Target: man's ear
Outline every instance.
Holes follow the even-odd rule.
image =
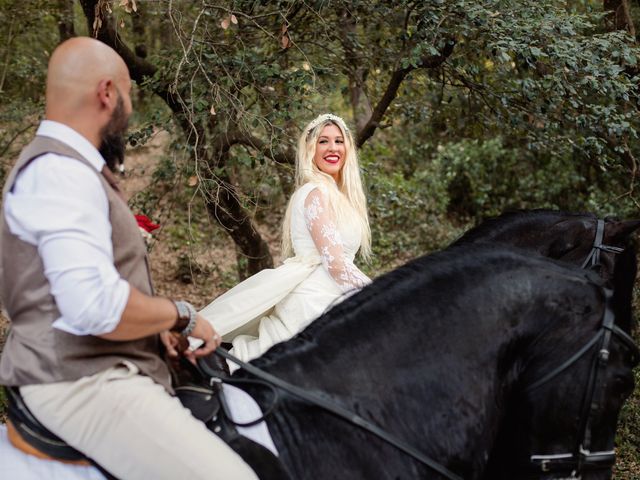
[[[98,90],[97,88],[98,97],[102,107],[109,109],[113,109],[114,103],[114,90],[113,81],[110,79],[102,79],[98,84]]]

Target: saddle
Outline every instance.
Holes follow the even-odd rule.
[[[47,460],[56,460],[66,463],[86,466],[92,464],[83,454],[67,444],[61,439],[44,427],[32,414],[24,402],[17,387],[5,387],[8,400],[8,418],[6,423],[7,427],[8,439],[12,445],[25,453]]]
[[[217,376],[206,375],[197,367],[185,360],[180,362],[180,366],[172,371],[176,394],[185,408],[189,409],[194,417],[205,423],[208,429],[228,444],[251,467],[261,480],[287,480],[290,476],[278,458],[271,451],[259,444],[239,434],[233,421],[225,408],[222,390],[222,380],[230,375],[225,361],[213,354],[200,361],[206,362],[208,372],[215,371]],[[10,443],[24,453],[44,459],[79,465],[92,465],[99,469],[107,479],[117,479],[94,461],[69,445],[41,424],[30,411],[24,402],[17,387],[5,387],[8,399],[8,409],[7,432]]]

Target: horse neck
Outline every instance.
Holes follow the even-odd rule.
[[[274,373],[323,396],[327,395],[340,405],[362,416],[443,463],[459,462],[466,478],[473,479],[484,463],[483,449],[488,449],[492,442],[493,431],[482,431],[481,423],[497,424],[499,415],[495,401],[502,393],[495,390],[494,385],[507,385],[517,376],[506,369],[513,363],[506,359],[507,340],[498,341],[498,331],[493,337],[494,345],[490,345],[487,337],[482,340],[486,347],[476,366],[461,365],[457,357],[469,355],[470,345],[480,338],[479,329],[452,325],[444,329],[444,324],[425,317],[421,321],[440,324],[429,329],[432,337],[427,340],[421,330],[414,328],[417,321],[398,330],[389,327],[378,329],[373,325],[388,324],[389,319],[368,317],[372,333],[360,328],[360,339],[356,341],[353,330],[343,337],[352,341],[352,345],[341,342],[334,348],[320,346],[332,344],[318,337],[316,348],[310,348],[307,354],[286,359],[289,365],[271,369]],[[279,447],[282,459],[297,478],[326,478],[331,474],[321,466],[310,468],[317,458],[331,458],[339,465],[353,465],[351,458],[338,458],[345,452],[356,452],[363,448],[363,433],[344,421],[310,408],[294,398],[288,397],[268,421],[275,442]],[[370,459],[354,468],[359,472],[353,478],[422,478],[424,474],[416,475],[414,463],[403,454],[365,434],[368,447],[385,459],[386,474],[369,466]],[[493,353],[503,353],[503,371],[485,371],[495,361]],[[483,378],[483,385],[470,390],[464,379],[468,377]],[[453,335],[459,340],[445,353],[439,347]],[[461,418],[468,418],[464,429],[451,429]],[[340,478],[350,478],[347,473],[335,471]],[[295,456],[289,453],[292,445],[296,446]],[[447,432],[444,438],[435,432]],[[398,318],[406,319],[407,315],[398,314]],[[465,329],[469,337],[460,334]],[[336,438],[339,444],[338,452],[335,446]],[[415,340],[407,343],[407,337]]]
[[[295,339],[276,348],[264,357],[265,367],[292,380],[313,387],[335,387],[337,392],[351,391],[342,380],[346,374],[351,378],[367,373],[367,379],[389,384],[399,383],[396,373],[411,368],[427,373],[442,364],[445,370],[458,363],[457,354],[467,349],[475,351],[479,337],[486,340],[486,346],[482,351],[486,356],[495,359],[497,354],[506,352],[504,344],[514,340],[504,334],[503,323],[511,321],[505,312],[504,318],[489,318],[485,324],[478,323],[473,311],[464,311],[471,302],[475,309],[494,308],[499,294],[496,289],[490,296],[481,288],[474,287],[474,272],[467,271],[465,281],[470,287],[462,287],[455,278],[450,286],[445,279],[434,292],[410,281],[403,285],[395,284],[392,293],[381,298],[378,294],[353,298],[336,307]],[[443,303],[437,298],[442,290],[460,289],[453,303]],[[475,272],[484,277],[489,276],[482,268]],[[449,351],[442,351],[443,343]]]

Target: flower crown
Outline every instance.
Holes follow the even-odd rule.
[[[325,113],[327,114],[322,114],[318,116],[307,126],[306,133],[307,136],[319,125],[327,121],[333,121],[339,124],[346,131],[348,131],[348,127],[346,126],[346,122],[340,117],[336,115],[329,113]]]

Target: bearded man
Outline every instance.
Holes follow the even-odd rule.
[[[242,459],[189,413],[172,394],[170,376],[162,355],[164,347],[170,355],[177,356],[175,332],[203,340],[203,349],[185,354],[192,357],[210,354],[220,343],[220,336],[189,304],[153,296],[145,245],[134,220],[100,151],[104,152],[110,167],[123,158],[125,129],[131,110],[131,82],[126,65],[114,50],[92,38],[75,38],[62,43],[53,53],[48,67],[45,116],[32,142],[23,150],[6,183],[0,232],[0,294],[12,323],[0,362],[0,384],[18,387],[27,406],[43,425],[119,479],[220,479],[256,479],[256,475]]]

